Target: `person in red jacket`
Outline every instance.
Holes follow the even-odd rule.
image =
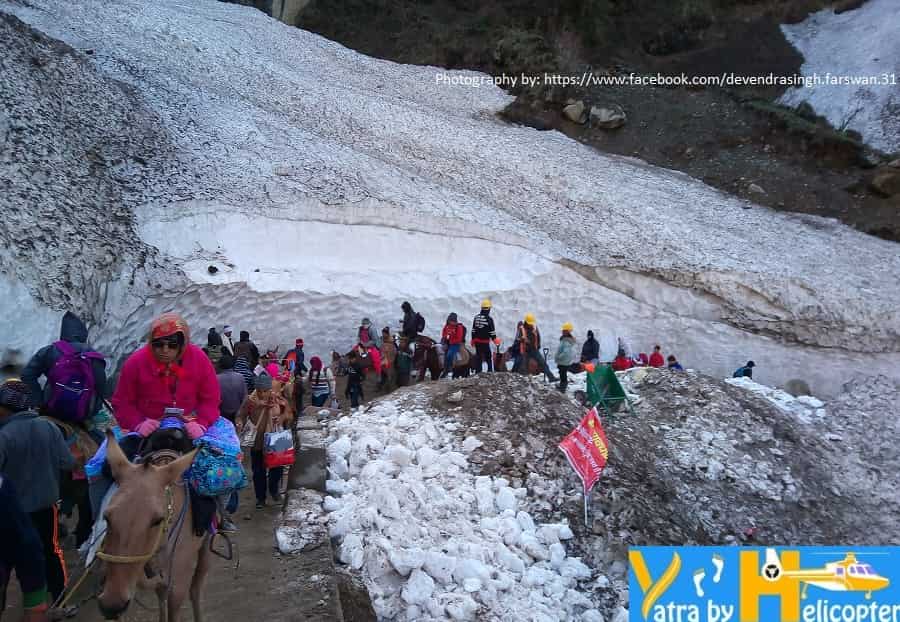
[[[664,367],[665,363],[665,359],[661,353],[661,346],[657,344],[654,346],[654,350],[649,359],[649,366],[656,368]]]
[[[624,349],[619,349],[618,353],[612,363],[612,367],[614,371],[623,371],[632,368],[634,365],[632,358],[627,357]]]
[[[450,313],[442,332],[442,342],[446,348],[444,364],[440,377],[444,377],[452,371],[454,363],[465,338],[465,329],[458,321],[458,317],[456,313]]]
[[[185,431],[191,439],[198,439],[219,417],[220,388],[213,365],[201,349],[190,343],[190,330],[185,320],[175,313],[165,313],[151,323],[149,343],[131,355],[124,364],[112,401],[116,419],[122,428],[147,437],[159,428],[161,419],[168,416],[179,416],[185,423]]]

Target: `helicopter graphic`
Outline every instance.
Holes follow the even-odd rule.
[[[842,560],[826,563],[823,567],[814,569],[783,570],[777,551],[768,547],[761,574],[764,579],[772,582],[787,578],[799,581],[802,585],[801,598],[805,599],[809,585],[832,591],[865,592],[865,599],[871,599],[872,592],[886,588],[890,583],[889,579],[878,574],[870,564],[857,561],[855,552],[847,552]]]

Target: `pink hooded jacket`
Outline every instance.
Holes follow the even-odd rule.
[[[161,373],[161,367],[154,357],[148,344],[131,355],[125,362],[115,391],[111,401],[116,419],[123,429],[134,430],[146,419],[162,420],[165,407],[175,406],[183,409],[186,416],[195,414],[198,423],[207,428],[219,418],[220,389],[214,367],[204,352],[194,344],[188,344],[180,363],[180,370],[172,387]]]

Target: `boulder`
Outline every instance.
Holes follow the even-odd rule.
[[[568,105],[563,108],[563,115],[569,120],[575,123],[584,124],[587,120],[587,116],[584,102],[580,100]]]
[[[752,183],[748,186],[748,190],[750,193],[757,194],[766,194],[765,190],[760,186],[754,183]]]
[[[592,107],[590,111],[590,120],[592,125],[598,127],[605,129],[615,129],[620,127],[626,123],[627,116],[621,107],[615,105],[610,107]]]
[[[900,194],[900,169],[889,166],[877,170],[871,180],[869,185],[871,189],[881,196],[889,197]]]

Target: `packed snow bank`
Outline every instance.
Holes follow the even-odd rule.
[[[115,358],[127,354],[142,336],[153,314],[173,308],[183,312],[199,334],[213,324],[249,329],[260,345],[290,344],[301,333],[317,352],[346,345],[361,317],[394,327],[403,298],[424,312],[434,337],[447,313],[474,314],[481,296],[494,296],[498,322],[507,339],[522,313],[536,312],[547,340],[565,320],[608,339],[623,334],[643,348],[659,340],[687,363],[724,375],[743,358],[765,361],[760,378],[773,384],[800,377],[821,395],[871,361],[873,371],[900,377],[900,259],[895,244],[860,234],[832,221],[776,213],[727,196],[683,175],[592,151],[556,133],[504,125],[494,116],[511,98],[499,89],[449,86],[438,82],[442,70],[373,60],[244,7],[204,0],[195,3],[85,0],[76,3],[0,1],[0,8],[73,47],[45,41],[20,25],[5,31],[1,95],[16,139],[3,148],[4,183],[30,189],[26,196],[0,193],[3,269],[51,309],[73,307],[88,316],[100,349]],[[339,295],[315,271],[320,262],[349,292]],[[331,246],[320,238],[336,231],[326,225],[350,225]],[[485,277],[493,260],[501,268],[493,281]],[[55,72],[49,82],[32,58]],[[356,255],[363,248],[371,267]]]
[[[830,9],[817,12],[801,23],[781,26],[785,35],[804,57],[801,73],[809,77],[817,76],[823,80],[836,77],[852,79],[875,78],[875,84],[820,84],[789,89],[781,98],[781,103],[792,107],[806,101],[834,126],[858,131],[869,145],[888,153],[900,151],[900,48],[898,5],[896,0],[867,0],[860,8],[839,14]]]
[[[815,397],[807,395],[793,396],[785,391],[754,382],[751,378],[743,377],[739,378],[726,378],[725,382],[730,385],[737,386],[762,396],[784,412],[792,414],[804,423],[822,422],[826,414],[823,402]]]
[[[423,404],[408,393],[406,399],[380,401],[371,409],[334,422],[328,450],[331,476],[326,485],[333,496],[325,497],[324,508],[331,513],[331,535],[340,538],[339,560],[363,574],[379,620],[442,620],[515,619],[548,620],[592,619],[594,604],[579,586],[592,578],[592,571],[580,559],[567,555],[565,542],[574,536],[566,523],[541,523],[525,509],[523,500],[529,491],[523,487],[512,487],[505,478],[475,475],[477,467],[466,457],[479,445],[472,441],[459,443],[451,433],[459,424],[426,415]]]

